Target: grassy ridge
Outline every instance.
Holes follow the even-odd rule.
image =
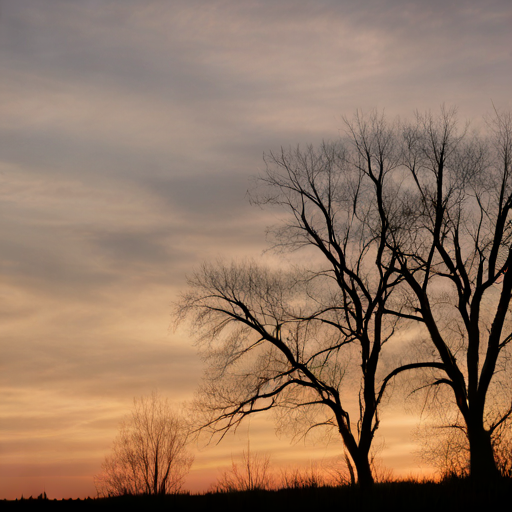
[[[136,510],[167,511],[210,511],[218,509],[224,511],[248,512],[252,510],[268,511],[303,510],[383,511],[388,510],[432,510],[436,512],[444,510],[471,510],[478,506],[486,510],[504,503],[509,503],[512,496],[512,479],[504,479],[489,486],[479,486],[468,480],[453,479],[442,483],[405,481],[376,484],[370,492],[363,491],[357,487],[326,487],[295,489],[285,489],[270,491],[252,491],[220,493],[208,493],[200,495],[171,495],[163,497],[141,496],[131,496],[86,500],[30,500],[1,502],[0,508],[33,509],[48,509],[113,510],[129,510],[137,506]]]

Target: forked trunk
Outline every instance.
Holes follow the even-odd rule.
[[[345,446],[354,464],[357,476],[357,482],[360,487],[365,489],[369,488],[373,485],[374,481],[370,465],[368,454],[368,450],[362,449],[362,447],[357,444],[351,433],[349,433],[348,429],[342,427],[340,430]]]

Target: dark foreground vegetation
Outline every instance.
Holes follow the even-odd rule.
[[[432,482],[400,481],[376,484],[371,491],[362,491],[358,486],[326,487],[216,493],[209,493],[198,495],[183,494],[160,496],[126,496],[80,500],[58,500],[28,499],[2,502],[1,508],[29,509],[84,510],[106,510],[195,511],[238,511],[259,510],[265,511],[284,510],[334,510],[357,511],[392,510],[469,510],[485,505],[486,509],[508,503],[512,495],[512,479],[501,479],[492,484],[481,486],[470,480],[453,478],[438,483]]]

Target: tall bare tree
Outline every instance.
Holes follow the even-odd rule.
[[[118,436],[114,441],[111,454],[106,457],[102,465],[102,471],[94,479],[98,494],[104,497],[110,496],[148,494],[160,495],[179,492],[184,478],[190,469],[193,458],[186,450],[188,428],[184,421],[172,410],[168,401],[154,394],[134,400],[134,408],[130,417],[124,421]]]
[[[267,155],[267,172],[260,179],[260,192],[255,200],[260,204],[278,206],[289,213],[288,222],[274,231],[275,248],[293,250],[312,246],[320,255],[319,264],[312,268],[290,272],[273,272],[253,264],[224,266],[206,265],[190,279],[191,290],[183,296],[179,309],[180,316],[193,316],[195,323],[194,328],[202,328],[206,350],[211,362],[207,383],[202,389],[203,410],[211,409],[212,415],[205,423],[224,430],[237,425],[246,415],[276,406],[297,409],[307,408],[315,411],[312,424],[330,424],[338,430],[354,464],[360,485],[372,485],[373,479],[370,464],[370,448],[379,423],[378,411],[388,380],[376,381],[382,348],[393,334],[400,318],[386,315],[386,304],[397,281],[385,244],[388,224],[384,210],[384,178],[397,164],[399,156],[394,125],[389,127],[382,118],[372,117],[372,123],[376,144],[372,149],[371,160],[376,167],[368,184],[358,155],[340,143],[324,144],[317,150],[311,147]],[[359,382],[360,391],[354,419],[349,411],[354,394],[343,378],[348,374]],[[373,235],[377,225],[383,234],[379,244]],[[358,363],[348,364],[353,357],[360,359]]]
[[[442,108],[441,116],[417,115],[415,123],[388,122],[382,114],[357,115],[347,123],[343,141],[267,155],[267,170],[259,179],[254,201],[264,207],[278,207],[287,214],[286,220],[271,231],[274,250],[311,250],[309,267],[292,272],[272,271],[254,264],[206,265],[190,279],[190,289],[179,304],[179,317],[191,316],[202,333],[202,346],[211,366],[201,394],[203,410],[211,413],[204,423],[223,433],[250,414],[275,407],[322,412],[311,424],[327,423],[337,427],[363,486],[373,482],[369,461],[370,448],[379,423],[379,408],[390,380],[403,372],[421,369],[431,372],[430,387],[448,386],[462,417],[469,442],[472,475],[482,478],[497,474],[490,437],[509,418],[512,408],[489,409],[488,392],[512,336],[505,329],[512,286],[510,213],[512,194],[510,184],[512,124],[508,115],[496,115],[489,137],[480,137],[458,130],[455,113]],[[430,354],[414,360],[409,352],[385,372],[382,363],[384,348],[399,328],[416,325],[430,340]],[[354,389],[347,386],[347,375],[359,383],[359,405],[356,415],[349,411]]]
[[[404,279],[415,297],[413,309],[428,332],[441,367],[432,377],[432,386],[448,386],[463,420],[462,427],[469,441],[470,473],[478,479],[485,480],[497,475],[491,437],[512,414],[511,402],[501,408],[491,408],[488,399],[493,379],[509,358],[505,357],[512,335],[508,323],[512,284],[512,272],[507,272],[512,262],[512,230],[511,219],[512,197],[512,119],[510,114],[497,113],[489,125],[490,133],[484,138],[458,130],[455,112],[442,109],[440,116],[418,115],[415,123],[404,128],[404,165],[409,174],[407,194],[403,193],[401,219],[395,236],[387,241],[388,249],[397,255],[397,271]]]

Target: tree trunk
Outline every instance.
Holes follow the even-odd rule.
[[[359,486],[363,489],[368,489],[372,487],[374,483],[374,480],[371,469],[367,454],[366,455],[358,454],[355,458],[353,457],[354,462],[356,469],[358,481]]]
[[[352,434],[345,425],[346,424],[339,422],[340,427],[339,431],[342,437],[345,446],[354,464],[357,475],[357,481],[360,487],[365,488],[369,488],[373,485],[374,481],[368,457],[369,450],[361,447],[361,444],[358,445]]]
[[[468,433],[470,449],[470,477],[478,484],[486,484],[499,478],[500,474],[496,466],[490,434],[484,427],[481,420],[477,420],[468,425]]]

